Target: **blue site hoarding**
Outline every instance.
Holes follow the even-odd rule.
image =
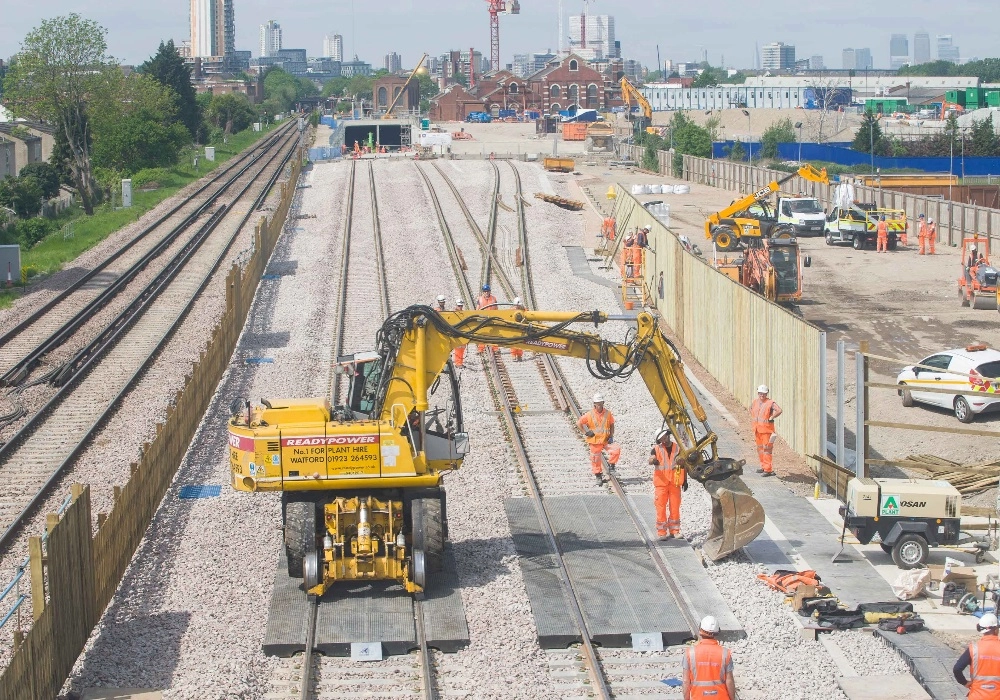
[[[974,176],[1000,174],[1000,158],[964,156],[957,152],[953,157],[874,157],[874,167],[885,169],[913,169],[929,172]],[[852,150],[849,142],[832,142],[828,143],[801,143],[801,160],[807,162],[818,161],[850,166],[872,168],[872,160],[869,154]],[[783,160],[800,161],[800,143],[778,143],[779,158]],[[713,143],[713,156],[717,158],[728,158],[735,141]],[[751,145],[755,161],[759,156],[762,147],[759,142],[750,143],[740,142],[746,159]]]

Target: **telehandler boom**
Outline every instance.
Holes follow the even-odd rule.
[[[779,224],[777,215],[772,211],[767,201],[771,194],[778,192],[783,184],[798,176],[809,181],[825,184],[829,183],[826,169],[818,170],[810,164],[799,167],[797,171],[771,183],[733,202],[726,208],[710,215],[705,222],[705,238],[713,240],[717,249],[725,252],[737,250],[740,246],[741,241],[754,245],[759,244],[762,239],[773,238],[789,238],[794,236],[794,227],[789,224]],[[747,210],[757,204],[762,210],[758,216]]]
[[[413,306],[389,316],[378,333],[376,351],[341,358],[337,368],[350,377],[346,405],[333,406],[325,399],[263,399],[256,407],[243,398],[232,402],[229,426],[232,486],[239,491],[282,491],[286,554],[290,576],[304,578],[306,591],[320,595],[336,580],[394,579],[416,594],[424,590],[429,574],[440,570],[447,525],[442,475],[459,467],[470,448],[464,428],[458,382],[450,357],[452,350],[472,342],[582,359],[596,378],[623,380],[638,371],[680,449],[678,459],[692,477],[705,485],[712,498],[712,526],[703,551],[711,560],[721,559],[753,540],[764,527],[764,511],[740,478],[743,462],[717,456],[717,438],[685,375],[680,356],[649,313],[639,313],[637,331],[622,344],[571,328],[576,324],[624,320],[598,311],[580,313],[512,310],[439,312],[427,306]]]

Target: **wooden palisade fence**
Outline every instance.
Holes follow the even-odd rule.
[[[782,420],[776,424],[779,435],[802,456],[814,453],[820,441],[821,371],[821,349],[826,335],[779,305],[772,303],[717,271],[701,258],[687,251],[676,236],[619,186],[617,195],[618,229],[624,231],[647,225],[651,227],[650,246],[646,253],[644,270],[649,297],[686,349],[744,406],[750,405],[760,384],[767,383],[771,389],[771,395],[784,409]]]
[[[36,574],[42,572],[40,538],[31,538],[33,624],[0,678],[0,700],[34,700],[57,696],[90,634],[110,602],[182,460],[235,349],[258,284],[287,217],[303,161],[299,152],[291,160],[291,177],[280,185],[280,203],[270,219],[262,217],[256,226],[254,251],[245,266],[233,265],[227,279],[226,310],[211,334],[211,338],[168,410],[164,422],[158,425],[153,441],[144,445],[139,461],[133,464],[127,485],[115,488],[115,504],[108,515],[99,514],[96,535],[92,527],[89,487],[74,485],[72,503],[61,516],[49,515],[47,525],[47,592]]]

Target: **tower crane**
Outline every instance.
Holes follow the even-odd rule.
[[[491,70],[499,70],[500,66],[499,31],[499,14],[520,14],[520,8],[519,0],[486,0],[490,17],[491,43]]]

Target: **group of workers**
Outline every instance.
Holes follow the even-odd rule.
[[[476,310],[498,310],[501,305],[491,291],[491,285],[484,283],[476,304]],[[466,346],[464,345],[455,349],[452,356],[453,364],[458,368],[463,368]],[[526,309],[520,297],[515,297],[511,303],[503,305],[506,309],[515,310],[522,310]],[[447,298],[443,293],[436,297],[436,311],[447,311]],[[512,361],[519,362],[523,360],[523,350],[518,348],[511,348]],[[465,301],[461,298],[456,298],[454,311],[465,311]],[[485,344],[477,344],[477,349],[481,354],[485,349]],[[498,346],[490,346],[494,352],[498,351]]]
[[[917,221],[917,225],[919,248],[919,255],[934,255],[937,235],[936,225],[933,219],[920,214]],[[888,252],[888,225],[885,215],[881,215],[876,224],[876,233],[877,237],[876,252]],[[904,246],[908,245],[907,233],[904,227],[900,235],[899,243]]]

